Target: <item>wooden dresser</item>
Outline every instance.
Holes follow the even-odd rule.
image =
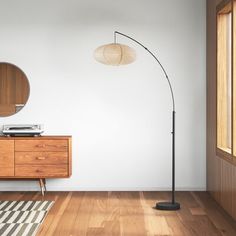
[[[39,181],[42,193],[43,195],[46,188],[46,178],[69,178],[72,173],[71,142],[71,136],[40,136],[38,137],[0,137],[0,179],[38,179]]]

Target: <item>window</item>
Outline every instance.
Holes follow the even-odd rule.
[[[230,1],[223,1],[227,3],[222,6],[218,7],[217,16],[217,146],[218,154],[220,153],[225,157],[229,157],[231,158],[236,157],[236,73],[233,72],[236,71],[236,45],[233,40],[236,39],[236,30],[233,29],[236,27],[236,0]]]
[[[232,61],[232,39],[231,41],[232,36],[231,31],[232,33],[232,17],[231,2],[222,9],[222,10],[218,12],[217,17],[217,147],[222,150],[228,153],[232,153],[232,121],[231,117],[232,103],[232,94],[231,92],[232,88],[231,84],[232,78],[232,71],[231,67]]]

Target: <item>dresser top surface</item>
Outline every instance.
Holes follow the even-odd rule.
[[[47,135],[43,136],[38,136],[30,137],[24,136],[18,137],[4,136],[0,136],[0,140],[19,139],[19,140],[22,139],[27,140],[25,139],[30,140],[38,140],[38,139],[42,140],[46,139],[45,140],[51,139],[49,140],[56,139],[70,139],[73,137],[68,135],[61,136],[63,135]]]

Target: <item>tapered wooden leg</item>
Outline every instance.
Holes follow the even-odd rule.
[[[44,184],[43,178],[42,180],[40,177],[39,182],[39,183],[41,190],[42,195],[44,196],[45,189]]]
[[[44,187],[45,192],[47,192],[46,185],[46,179],[45,178],[43,179]]]

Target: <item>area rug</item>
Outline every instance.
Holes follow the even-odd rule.
[[[36,234],[39,228],[46,216],[49,210],[52,206],[54,202],[52,201],[0,201],[0,236],[32,236]]]

